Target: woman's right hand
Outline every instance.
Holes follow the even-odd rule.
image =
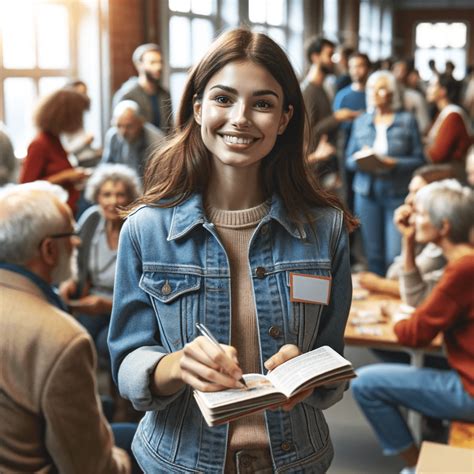
[[[414,238],[415,228],[410,219],[413,213],[413,209],[411,205],[407,204],[403,204],[397,208],[394,213],[394,223],[401,234],[405,238],[410,239]]]
[[[235,348],[231,346],[220,344],[221,350],[209,341],[204,336],[199,336],[191,342],[185,345],[182,351],[182,355],[179,362],[181,380],[196,389],[206,392],[218,391],[228,388],[242,388],[242,384],[238,381],[242,376],[242,371],[239,366],[237,358],[237,353]]]

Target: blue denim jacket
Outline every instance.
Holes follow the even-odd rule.
[[[212,427],[207,426],[194,400],[191,387],[187,386],[169,397],[155,397],[150,390],[150,378],[159,360],[167,354],[178,350],[198,336],[194,323],[203,322],[221,342],[230,344],[231,292],[228,259],[214,226],[205,216],[200,195],[195,195],[174,208],[140,207],[128,217],[121,232],[109,338],[113,375],[121,394],[132,402],[137,409],[147,411],[138,428],[133,445],[134,453],[145,472],[182,473],[222,473],[226,454],[228,425]],[[342,354],[344,342],[343,336],[351,300],[351,283],[347,234],[344,228],[341,211],[330,208],[314,208],[314,233],[308,224],[301,227],[301,236],[296,225],[289,221],[280,198],[274,196],[268,216],[263,218],[253,233],[249,246],[249,268],[252,278],[260,345],[261,364],[287,343],[296,344],[305,352],[323,345],[329,345]],[[276,472],[325,473],[333,456],[328,428],[321,411],[341,399],[347,383],[339,383],[317,390],[290,412],[266,411],[265,418]],[[289,296],[289,272],[332,277],[330,301],[328,306],[291,302]]]
[[[408,185],[414,170],[425,164],[423,149],[415,117],[410,112],[396,112],[393,122],[387,130],[388,151],[387,155],[397,160],[395,167],[385,172],[374,174],[358,171],[353,155],[365,145],[371,147],[375,141],[376,131],[373,121],[374,113],[364,113],[354,121],[351,134],[346,151],[346,166],[349,171],[355,172],[353,187],[354,192],[368,196],[375,186],[383,188],[383,192],[388,196],[405,196],[408,191]]]

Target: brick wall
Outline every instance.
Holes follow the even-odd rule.
[[[112,95],[119,88],[121,84],[131,76],[137,74],[131,59],[132,53],[137,46],[145,42],[145,23],[144,19],[145,15],[143,0],[109,0],[109,15],[110,65],[111,78],[110,82]]]

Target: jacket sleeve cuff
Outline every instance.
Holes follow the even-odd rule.
[[[344,392],[349,386],[348,381],[342,381],[315,388],[312,395],[305,399],[304,402],[316,409],[324,410],[330,407],[338,402],[342,399]]]
[[[150,378],[153,374],[156,367],[159,362],[168,353],[160,352],[161,347],[154,347],[147,346],[137,349],[129,354],[121,363],[118,373],[118,386],[121,395],[131,401],[135,409],[142,411],[158,411],[162,410],[171,403],[178,398],[185,389],[186,385],[176,393],[168,396],[157,396],[153,395],[150,389]]]

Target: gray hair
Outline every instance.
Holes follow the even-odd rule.
[[[372,113],[375,109],[375,106],[373,98],[373,90],[377,81],[381,78],[385,78],[387,81],[389,91],[392,93],[392,106],[393,110],[398,110],[403,107],[401,93],[400,88],[398,84],[394,75],[390,71],[384,70],[378,70],[371,74],[368,79],[366,85],[366,91],[367,111]]]
[[[135,101],[131,100],[123,100],[118,103],[115,107],[113,111],[112,118],[112,123],[115,124],[117,120],[124,112],[128,110],[132,111],[135,116],[140,119],[144,121],[145,119],[141,110],[139,106]]]
[[[456,179],[449,179],[431,183],[419,190],[415,197],[415,203],[421,205],[423,209],[427,211],[431,222],[436,228],[441,229],[444,221],[448,222],[450,226],[449,240],[455,243],[469,243],[470,239],[470,233],[474,226],[474,192],[471,188],[461,185]]]
[[[85,191],[85,198],[92,202],[97,203],[99,193],[101,188],[106,181],[119,182],[124,184],[131,203],[141,195],[142,191],[140,180],[135,170],[123,164],[102,164],[96,168],[93,174],[88,180]]]
[[[0,191],[0,261],[22,265],[28,262],[39,254],[39,247],[42,240],[49,235],[63,231],[65,224],[65,214],[61,212],[61,201],[56,194],[58,186],[50,184],[49,190],[45,182],[39,186],[33,186],[28,184],[10,186]]]

